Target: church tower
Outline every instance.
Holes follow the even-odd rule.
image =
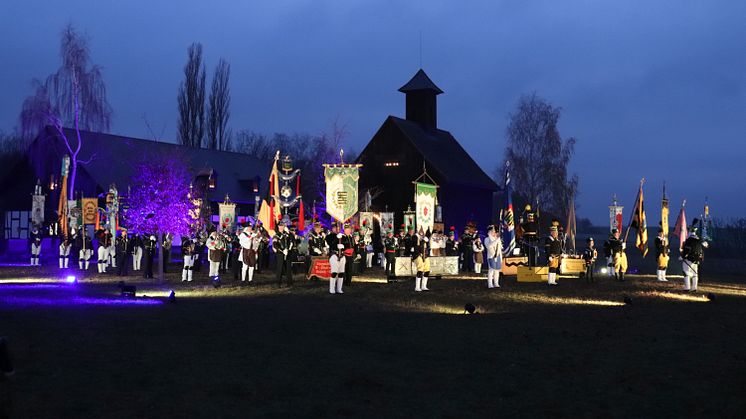
[[[421,68],[404,86],[397,90],[405,94],[406,98],[406,120],[414,122],[420,125],[423,129],[430,130],[435,130],[437,127],[437,95],[444,93],[431,80]]]

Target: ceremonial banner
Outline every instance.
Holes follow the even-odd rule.
[[[712,228],[711,224],[711,220],[709,212],[709,205],[706,198],[705,202],[703,214],[701,218],[701,227],[702,225],[701,237],[702,241],[710,243],[713,241]]]
[[[76,230],[82,217],[81,216],[81,210],[78,206],[78,200],[68,200],[68,222],[69,222],[68,226],[70,231]]]
[[[279,175],[277,166],[277,162],[279,158],[279,150],[275,157],[269,176],[269,186],[265,198],[261,203],[259,212],[257,217],[267,231],[270,236],[273,237],[275,233],[275,222],[280,216],[280,206],[276,204],[276,200],[279,200],[280,189],[279,188]]]
[[[415,225],[415,212],[411,211],[405,211],[403,215],[404,219],[405,231],[409,231],[410,227],[414,229]]]
[[[220,227],[220,231],[233,231],[235,226],[235,214],[236,204],[229,202],[219,203]]]
[[[326,196],[326,212],[336,220],[342,223],[346,221],[356,213],[358,209],[358,195],[359,165],[349,165],[345,164],[333,165],[325,164]]]
[[[394,212],[380,212],[381,234],[385,234],[388,229],[390,229],[396,234],[394,222]]]
[[[669,233],[669,202],[667,198],[666,198],[664,193],[664,197],[662,201],[661,212],[661,229],[664,235],[664,237],[668,237]]]
[[[430,184],[417,182],[415,185],[416,223],[416,232],[422,231],[423,232],[432,231],[434,222],[435,210],[435,206],[437,203],[437,186]]]
[[[365,235],[372,235],[373,231],[374,213],[372,212],[359,212],[359,225],[361,233]]]
[[[87,225],[96,223],[97,211],[98,202],[97,198],[82,198],[82,223]]]
[[[682,204],[680,211],[675,224],[674,235],[678,236],[680,243],[679,250],[681,250],[686,239],[688,235],[688,231],[685,210],[685,206],[686,200]]]
[[[623,224],[622,218],[623,206],[618,206],[615,198],[613,204],[613,205],[609,206],[610,214],[610,231],[616,229],[621,232]]]
[[[643,257],[645,257],[648,251],[647,243],[648,243],[646,219],[646,216],[644,208],[644,199],[642,185],[641,183],[638,194],[630,227],[635,228],[637,232],[636,237],[636,246],[642,253]]]
[[[512,201],[512,194],[509,167],[509,162],[506,162],[506,173],[505,184],[506,206],[502,214],[502,240],[503,246],[502,253],[506,256],[511,255],[516,245],[516,236],[514,216],[514,211]]]
[[[32,195],[32,223],[38,225],[43,224],[44,220],[44,215],[45,195]]]

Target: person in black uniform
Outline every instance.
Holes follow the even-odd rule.
[[[40,256],[42,237],[41,232],[37,225],[34,225],[31,232],[29,234],[29,241],[31,257],[31,266],[40,266]]]
[[[385,273],[388,280],[389,278],[389,282],[394,273],[394,267],[395,263],[396,253],[398,249],[398,241],[396,237],[394,237],[392,229],[387,229],[386,236],[383,241],[385,256]]]
[[[448,237],[445,243],[445,256],[459,256],[459,242],[455,240],[455,228],[451,227],[448,233]]]
[[[550,234],[546,239],[545,244],[545,248],[547,259],[547,264],[549,268],[548,281],[548,285],[558,285],[556,281],[557,275],[559,273],[559,269],[562,252],[562,245],[558,237],[558,226],[553,224],[550,228]]]
[[[535,214],[531,209],[531,205],[526,205],[525,209],[526,213],[526,221],[521,223],[520,228],[521,226],[522,247],[523,247],[522,253],[527,256],[529,267],[537,266],[538,260],[537,249],[536,249],[538,237],[538,225]]]
[[[345,267],[344,246],[341,242],[343,235],[339,233],[337,225],[333,223],[331,233],[326,235],[326,244],[329,250],[330,257],[329,260],[331,274],[330,278],[329,289],[330,294],[344,294],[343,290],[342,292]]]
[[[313,223],[313,230],[308,235],[308,247],[309,257],[306,258],[306,272],[310,273],[312,258],[322,257],[326,252],[326,245],[325,236],[322,230],[322,225],[318,221]]]
[[[117,276],[127,276],[129,266],[128,262],[127,257],[130,251],[130,245],[126,229],[121,229],[121,233],[119,237],[116,238],[115,243],[116,260],[117,268]]]
[[[229,265],[233,273],[233,277],[235,281],[238,281],[241,276],[242,278],[242,248],[239,241],[239,234],[241,234],[242,228],[241,226],[237,226],[237,229],[235,233],[231,234],[231,252]]]
[[[693,292],[698,290],[698,286],[699,266],[704,259],[704,250],[707,246],[707,243],[702,241],[699,236],[699,228],[698,226],[699,220],[695,218],[690,229],[690,234],[683,244],[679,259],[682,261],[682,267],[684,275],[684,290]]]
[[[582,256],[585,263],[586,270],[585,274],[585,278],[588,283],[592,283],[595,282],[594,274],[595,264],[598,254],[596,247],[595,249],[594,239],[590,237],[586,239],[587,245],[583,252]]]
[[[625,281],[624,275],[627,269],[627,260],[625,250],[627,245],[620,238],[620,233],[618,229],[614,228],[604,245],[605,254],[611,261],[610,269],[613,269],[615,278],[620,281]]]
[[[415,250],[414,248],[416,239],[415,239],[413,226],[409,226],[407,230],[407,234],[405,236],[403,240],[404,246],[404,256],[411,257]]]
[[[284,275],[287,275],[287,280],[286,282],[288,286],[292,286],[292,279],[291,252],[294,242],[287,230],[286,224],[280,220],[277,225],[277,231],[272,241],[272,247],[275,253],[276,261],[276,276],[278,287],[282,287],[282,279]]]
[[[309,252],[310,256],[314,257],[323,256],[325,253],[326,244],[325,240],[325,236],[322,230],[321,223],[315,222],[313,226],[313,231],[311,231],[308,238]]]
[[[657,280],[661,282],[667,282],[666,273],[669,260],[669,246],[668,239],[664,233],[663,229],[659,228],[658,235],[655,240],[655,244],[657,268]]]
[[[403,223],[399,230],[397,237],[396,236],[397,242],[397,254],[396,252],[397,257],[404,257],[407,255],[406,240],[405,227]]]
[[[156,251],[157,245],[157,241],[155,235],[145,235],[144,240],[144,256],[145,262],[143,272],[143,278],[149,279],[153,279],[153,261]]]
[[[355,242],[352,233],[352,229],[350,223],[344,223],[344,233],[340,241],[343,246],[343,254],[345,258],[344,277],[344,285],[350,285],[352,281],[353,269],[353,265],[355,257]]]

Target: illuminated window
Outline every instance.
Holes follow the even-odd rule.
[[[386,162],[385,165],[385,167],[397,167],[399,166],[399,162]]]

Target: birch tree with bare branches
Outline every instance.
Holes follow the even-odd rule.
[[[565,217],[567,213],[569,199],[577,194],[578,179],[576,175],[568,176],[568,164],[573,154],[576,139],[571,137],[563,140],[557,127],[561,112],[561,108],[553,106],[547,101],[533,93],[521,97],[515,112],[511,114],[507,132],[507,144],[505,152],[505,160],[511,162],[510,170],[516,193],[527,203],[535,204],[538,202],[542,209],[550,211],[555,215]]]
[[[20,116],[21,133],[26,138],[30,138],[47,125],[53,126],[64,143],[70,156],[70,172],[68,180],[68,196],[73,197],[78,163],[85,163],[77,160],[83,144],[81,130],[108,132],[110,128],[112,110],[107,100],[105,85],[100,67],[91,63],[87,37],[79,34],[72,25],[67,25],[63,30],[61,35],[60,54],[62,61],[61,67],[43,82],[34,80],[35,93],[24,100]],[[62,127],[71,125],[75,129],[75,138],[68,138]]]

